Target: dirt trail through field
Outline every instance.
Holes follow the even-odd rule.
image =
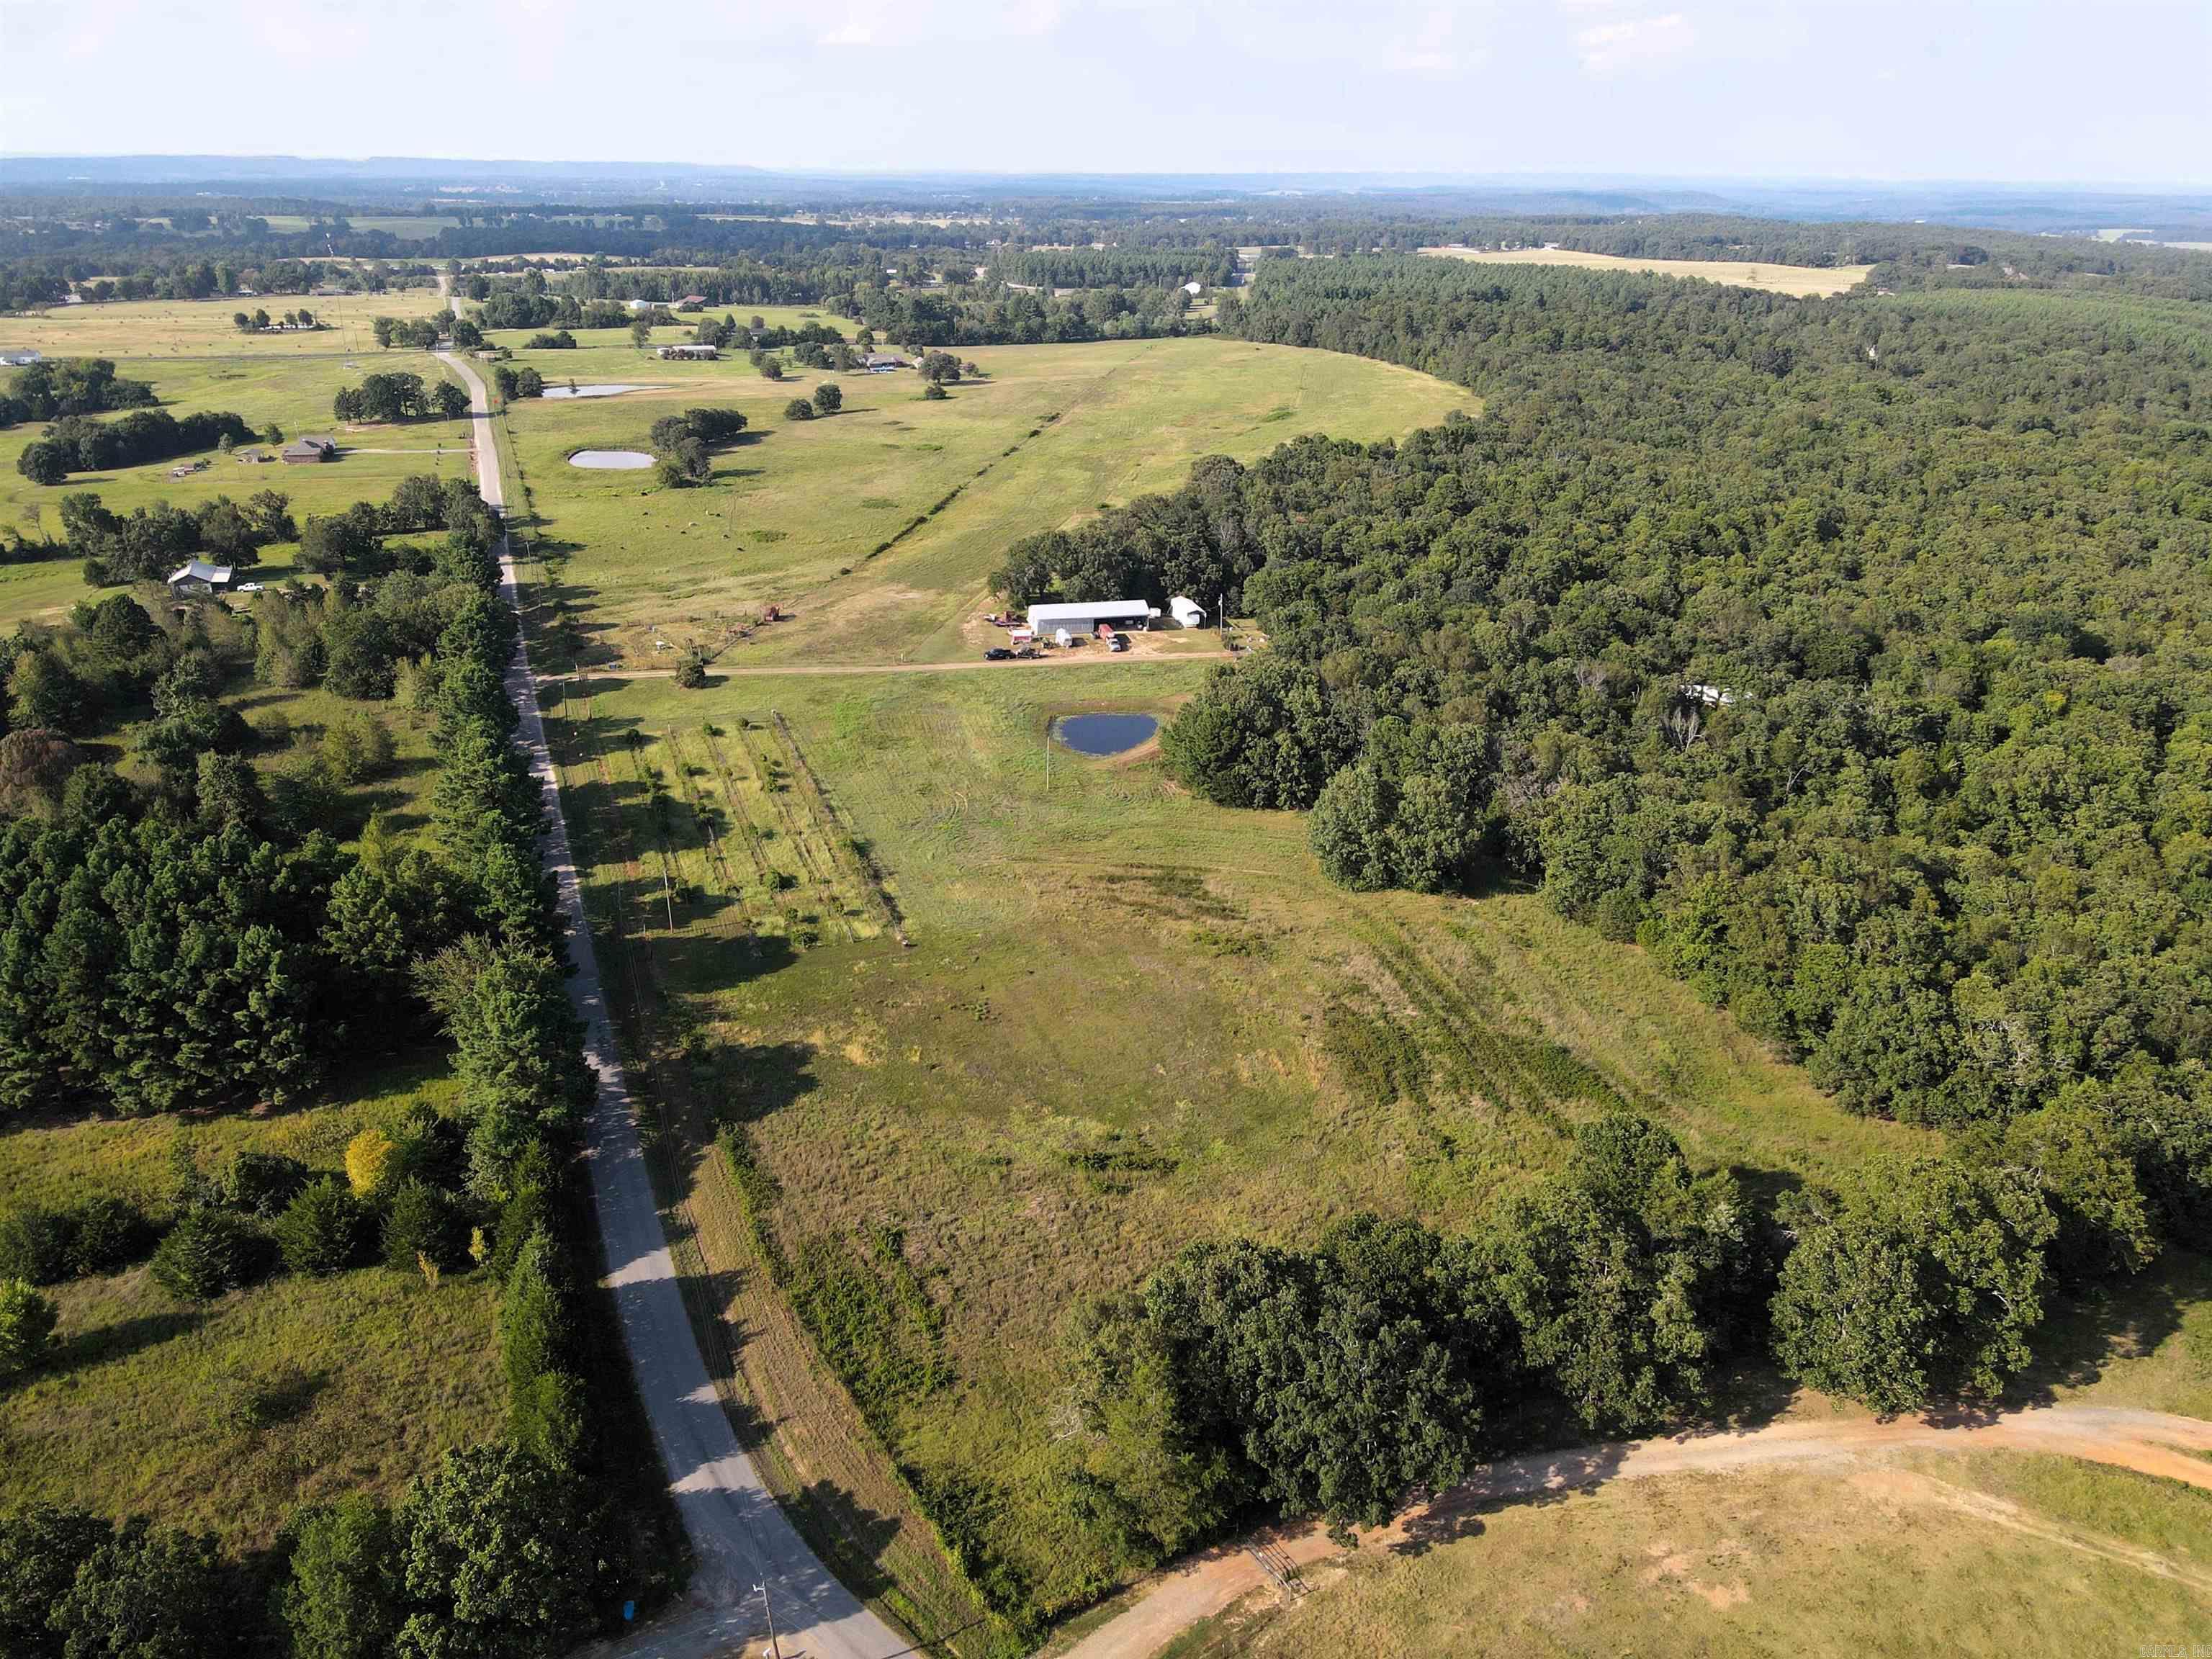
[[[1388,1528],[1364,1535],[1363,1547],[1454,1535],[1462,1518],[1519,1497],[1601,1485],[1613,1480],[1698,1472],[1718,1472],[1824,1459],[1863,1459],[1897,1449],[2015,1449],[2072,1456],[2212,1489],[2212,1422],[2148,1411],[2080,1406],[2057,1406],[1960,1419],[1780,1423],[1754,1431],[1599,1445],[1504,1460],[1425,1506],[1406,1511]],[[1150,1659],[1194,1623],[1267,1586],[1269,1577],[1252,1550],[1241,1543],[1206,1552],[1164,1572],[1134,1605],[1066,1650],[1059,1659]],[[1309,1566],[1340,1553],[1322,1528],[1274,1531],[1252,1540],[1299,1567]],[[1968,1493],[1966,1504],[1979,1514],[1987,1501]]]
[[[1048,656],[1024,662],[951,661],[886,663],[788,663],[785,665],[714,668],[708,671],[708,685],[722,678],[871,674],[903,674],[992,671],[1014,674],[1036,669],[1093,666],[1136,660],[1185,662],[1233,659],[1237,653],[1227,650],[1186,651],[1170,656],[1132,657],[1101,653],[1089,656],[1067,654]],[[536,677],[540,684],[673,678],[675,671],[667,669],[609,667],[564,673],[544,673]]]

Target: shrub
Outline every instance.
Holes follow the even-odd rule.
[[[805,398],[792,398],[784,407],[783,412],[785,419],[792,421],[806,421],[815,418],[816,410],[812,403]]]
[[[218,1208],[191,1211],[170,1231],[153,1255],[152,1273],[156,1282],[179,1299],[189,1301],[210,1301],[256,1278],[265,1257],[261,1238],[234,1213]]]
[[[135,1206],[117,1197],[105,1196],[85,1200],[70,1212],[73,1231],[70,1255],[71,1271],[77,1276],[109,1275],[144,1259],[157,1241],[157,1231],[150,1219]]]
[[[449,1454],[433,1473],[413,1482],[395,1518],[405,1597],[416,1608],[402,1626],[396,1651],[410,1659],[450,1655],[555,1653],[571,1646],[589,1629],[598,1575],[597,1547],[580,1482],[518,1447],[494,1443]]]
[[[2047,1275],[2044,1254],[2058,1225],[2032,1178],[2018,1170],[1976,1170],[1953,1159],[1882,1155],[1853,1173],[1838,1193],[1814,1188],[1785,1195],[1778,1217],[1795,1237],[1772,1305],[1774,1352],[1787,1376],[1889,1413],[1919,1410],[1936,1398],[1968,1392],[1993,1395],[2030,1360],[2027,1337],[2041,1319]]]
[[[19,1279],[0,1281],[0,1382],[7,1382],[37,1367],[52,1350],[58,1312],[55,1304]]]
[[[459,1267],[467,1255],[460,1217],[446,1194],[426,1181],[410,1178],[401,1182],[394,1191],[384,1221],[382,1238],[384,1261],[392,1268],[407,1273],[416,1269],[419,1257],[442,1269]]]
[[[945,400],[949,398],[949,394],[942,385],[933,382],[926,386],[921,395],[925,400]]]
[[[26,1659],[62,1659],[64,1637],[48,1624],[48,1616],[75,1583],[80,1568],[113,1534],[108,1521],[83,1510],[38,1504],[0,1518],[0,1652]]]
[[[362,1131],[349,1143],[345,1155],[345,1171],[353,1192],[364,1200],[374,1200],[405,1174],[404,1153],[399,1145],[381,1130],[372,1127]]]
[[[364,1204],[335,1176],[321,1178],[307,1186],[294,1199],[271,1229],[287,1266],[295,1272],[313,1276],[326,1276],[356,1266],[362,1257],[369,1235],[370,1216]]]
[[[695,647],[684,653],[679,659],[673,674],[674,683],[678,689],[695,690],[703,688],[707,680],[707,660],[702,652]]]
[[[842,407],[842,388],[835,383],[825,381],[817,386],[812,395],[812,400],[817,411],[824,416],[836,413]]]
[[[49,1625],[63,1634],[66,1659],[195,1659],[208,1654],[249,1650],[256,1644],[252,1630],[240,1628],[245,1594],[212,1536],[152,1527],[142,1517],[133,1517],[94,1549],[50,1615]]]
[[[274,1216],[286,1207],[308,1181],[310,1171],[299,1160],[280,1154],[247,1151],[237,1153],[223,1169],[217,1183],[220,1201],[232,1209],[264,1218]]]
[[[304,1510],[294,1521],[289,1581],[281,1593],[282,1613],[297,1653],[323,1659],[380,1659],[389,1651],[399,1622],[397,1555],[389,1515],[370,1498],[358,1494]]]
[[[34,1285],[54,1285],[72,1275],[72,1230],[68,1214],[34,1206],[25,1206],[0,1217],[0,1277],[20,1279]]]

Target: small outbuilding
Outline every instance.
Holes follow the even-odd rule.
[[[1173,596],[1169,602],[1169,613],[1175,625],[1182,629],[1200,629],[1206,625],[1206,615],[1204,607],[1185,596]]]
[[[1196,281],[1190,281],[1182,285],[1182,291],[1194,299],[1203,292],[1203,285]]]
[[[173,595],[198,597],[219,594],[230,589],[234,575],[233,568],[212,565],[195,557],[169,576],[167,584]]]
[[[1102,600],[1036,605],[1029,608],[1027,618],[1030,628],[1039,635],[1065,632],[1079,635],[1095,635],[1102,625],[1118,625],[1146,629],[1159,614],[1158,608],[1139,600]]]
[[[286,446],[282,453],[282,460],[288,465],[329,462],[336,459],[337,451],[336,442],[329,439],[315,437],[301,437]]]

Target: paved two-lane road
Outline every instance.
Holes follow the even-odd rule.
[[[520,732],[547,805],[546,859],[555,875],[576,971],[569,984],[599,1090],[588,1127],[588,1156],[606,1269],[637,1385],[698,1562],[690,1592],[693,1610],[624,1650],[686,1659],[719,1654],[766,1629],[755,1586],[768,1584],[784,1654],[817,1659],[886,1659],[908,1645],[833,1577],[795,1531],[738,1442],[706,1370],[683,1300],[641,1149],[635,1111],[609,1020],[525,644],[519,641],[505,682],[520,715]],[[472,367],[455,354],[438,354],[471,388],[476,468],[483,499],[503,510],[504,501],[486,387]],[[516,602],[512,559],[501,543],[502,595]]]

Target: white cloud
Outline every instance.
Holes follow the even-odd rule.
[[[1577,31],[1576,47],[1584,71],[1594,76],[1610,76],[1636,64],[1656,62],[1680,55],[1694,40],[1694,31],[1683,14],[1677,12],[1658,16],[1590,26]]]
[[[1429,78],[1449,76],[1484,63],[1490,54],[1481,40],[1470,38],[1460,27],[1464,19],[1449,10],[1439,9],[1426,12],[1413,28],[1401,33],[1390,40],[1382,61],[1387,69]]]
[[[849,22],[820,37],[817,44],[827,47],[866,47],[874,41],[874,31],[871,26],[859,22]]]

